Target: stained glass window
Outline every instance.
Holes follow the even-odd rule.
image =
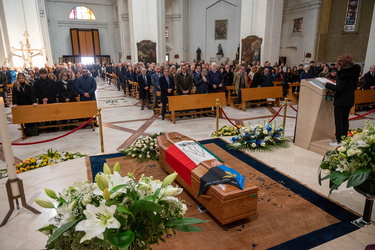
[[[346,32],[352,32],[356,31],[356,26],[358,21],[358,17],[359,5],[360,0],[348,0],[348,2],[345,19],[344,30]]]
[[[78,6],[74,8],[73,8],[70,13],[69,18],[72,19],[76,19],[91,20],[95,20],[95,16],[93,12],[88,8],[83,6]]]

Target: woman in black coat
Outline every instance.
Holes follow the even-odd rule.
[[[329,83],[323,83],[326,87],[328,89],[335,91],[334,100],[334,110],[336,133],[336,138],[337,142],[330,145],[337,147],[341,141],[342,137],[347,135],[349,127],[349,121],[348,121],[350,109],[354,106],[354,93],[356,89],[359,75],[360,74],[361,66],[357,64],[355,64],[351,55],[345,54],[337,58],[337,66],[339,70],[337,73],[336,85]]]
[[[66,71],[65,71],[60,74],[59,79],[57,82],[58,93],[59,97],[59,102],[75,102],[77,94],[75,90],[75,84],[73,80],[70,80],[70,76],[68,72]]]
[[[20,105],[32,105],[37,106],[37,100],[34,87],[32,86],[23,73],[19,73],[16,78],[16,80],[13,84],[12,97],[12,101],[13,107],[16,107]]]

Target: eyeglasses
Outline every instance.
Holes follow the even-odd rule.
[[[88,73],[88,71],[82,71],[82,73]]]

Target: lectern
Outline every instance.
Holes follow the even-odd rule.
[[[333,101],[326,98],[327,90],[321,82],[317,79],[309,79],[305,80],[302,80],[300,90],[300,95],[298,107],[298,112],[296,125],[295,142],[296,145],[323,155],[328,151],[334,149],[329,144],[335,137],[334,112]]]

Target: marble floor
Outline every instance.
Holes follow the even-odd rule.
[[[161,131],[169,132],[177,131],[197,140],[208,139],[215,128],[215,119],[211,117],[197,118],[192,119],[186,118],[180,119],[174,124],[166,120],[161,120],[159,115],[154,115],[152,110],[140,110],[140,103],[134,99],[124,97],[123,93],[114,86],[97,79],[98,85],[97,95],[98,105],[102,110],[105,153],[111,153],[130,145],[140,136],[147,135]],[[84,158],[66,162],[19,174],[19,178],[23,180],[27,202],[32,206],[40,210],[42,214],[36,215],[22,207],[14,212],[6,225],[0,228],[0,249],[5,250],[26,249],[35,250],[44,248],[47,237],[36,230],[46,224],[51,215],[51,211],[37,206],[33,200],[38,197],[45,197],[43,188],[48,188],[59,191],[70,184],[75,180],[86,180],[86,172]],[[319,193],[328,195],[329,190],[327,181],[320,186],[317,180],[318,169],[322,156],[316,153],[306,150],[291,143],[290,147],[285,149],[278,149],[271,153],[253,152],[253,156],[299,181]],[[44,153],[50,148],[61,151],[79,151],[91,155],[100,154],[100,147],[99,130],[82,129],[69,136],[50,142],[33,146],[13,146],[13,151],[16,161],[24,160],[29,157]],[[370,244],[375,244],[375,224],[368,226],[329,242],[315,249],[363,249]],[[229,117],[238,124],[256,123],[271,119],[279,108],[273,107],[260,107],[243,111],[236,110],[225,106],[225,111]],[[363,212],[365,199],[351,188],[347,189],[343,187],[329,196],[333,200],[360,214]],[[67,132],[42,133],[38,136],[22,139],[18,126],[11,124],[11,110],[6,108],[12,142],[31,142],[54,138]],[[0,219],[1,221],[9,210],[5,186],[6,178],[2,178],[0,182]],[[296,112],[288,108],[286,123],[286,135],[293,136],[296,118]],[[363,127],[365,119],[358,119],[350,122],[350,128]],[[0,150],[0,169],[5,167],[3,152]],[[226,120],[220,119],[220,126],[231,124]],[[281,115],[276,118],[277,124],[281,124],[283,119]],[[365,118],[375,120],[375,112]],[[375,207],[372,222],[375,223]]]

